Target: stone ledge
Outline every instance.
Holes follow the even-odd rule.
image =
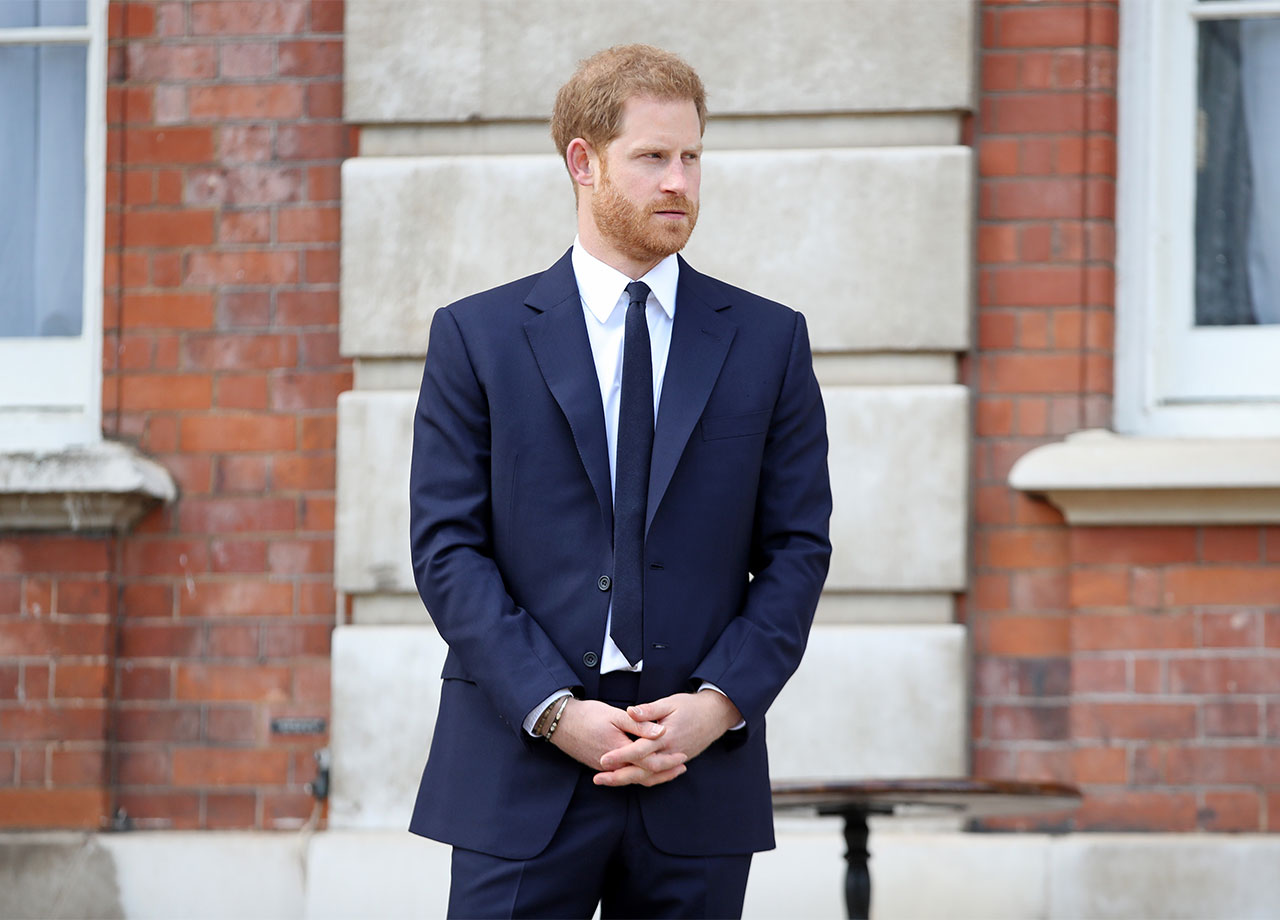
[[[0,834],[0,917],[148,918],[152,917],[217,918],[240,916],[316,920],[356,917],[420,918],[444,916],[449,876],[449,847],[408,834],[402,826],[388,832],[325,830],[317,833],[143,831],[126,834]],[[1273,918],[1280,894],[1280,841],[1275,834],[981,834],[909,830],[901,818],[873,820],[871,869],[876,917],[978,917],[1005,920],[1060,920],[1145,917]],[[837,819],[778,817],[778,848],[754,858],[743,917],[842,917],[843,836]]]
[[[559,85],[573,72],[576,62],[598,50],[623,42],[646,42],[679,53],[699,70],[715,114],[743,114],[967,110],[973,108],[975,5],[963,0],[724,0],[697,3],[663,0],[637,4],[613,0],[584,4],[570,0],[512,3],[502,0],[383,0],[346,4],[344,115],[357,123],[430,123],[547,118]]]
[[[170,472],[126,444],[105,441],[56,451],[40,452],[0,452],[0,530],[60,530],[81,531],[126,530],[154,505],[174,500],[178,492]]]
[[[1280,524],[1280,439],[1198,439],[1129,437],[1102,430],[1087,430],[1070,435],[1064,441],[1036,448],[1018,460],[1008,474],[1012,488],[1044,497],[1062,511],[1070,525]]]

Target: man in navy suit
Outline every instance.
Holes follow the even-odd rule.
[[[412,559],[420,594],[448,647],[436,727],[410,830],[453,845],[450,917],[589,916],[600,903],[604,917],[739,916],[751,854],[774,846],[764,714],[800,661],[828,566],[830,498],[824,413],[802,315],[699,273],[678,257],[697,221],[705,94],[699,76],[679,58],[647,45],[611,47],[585,61],[557,96],[551,131],[575,187],[578,233],[571,249],[549,270],[450,304],[434,317],[415,424],[410,490]]]

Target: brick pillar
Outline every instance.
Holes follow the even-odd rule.
[[[1119,766],[1113,757],[1078,748],[1072,736],[1072,568],[1070,534],[1056,509],[1007,488],[1010,466],[1027,451],[1076,430],[1110,425],[1114,225],[1116,8],[1112,2],[1011,3],[990,1],[982,6],[981,95],[975,135],[980,172],[978,348],[973,365],[976,391],[974,577],[965,605],[976,652],[973,740],[977,775],[1082,781],[1111,780]]]
[[[326,743],[326,734],[278,735],[270,729],[275,716],[328,716],[329,636],[336,606],[332,577],[337,393],[350,388],[350,368],[338,355],[339,172],[353,140],[342,122],[342,2],[197,2],[111,3],[104,423],[108,436],[133,441],[172,471],[183,493],[176,504],[147,518],[124,543],[115,772],[118,804],[138,828],[295,827],[310,815],[314,750]]]

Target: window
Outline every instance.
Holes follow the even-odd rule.
[[[1181,436],[1280,437],[1280,95],[1280,2],[1269,0],[1173,0],[1161,3],[1122,3],[1119,156],[1116,427],[1121,434]]]
[[[0,162],[0,336],[0,450],[49,450],[100,441],[101,390],[103,223],[104,217],[106,0],[2,0],[0,8]]]

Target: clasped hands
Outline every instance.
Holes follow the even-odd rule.
[[[679,693],[622,710],[600,701],[570,699],[551,743],[580,762],[599,771],[593,778],[595,785],[618,786],[633,784],[652,786],[670,781],[684,773],[688,763],[741,719],[738,708],[723,694],[709,688],[695,693]]]

